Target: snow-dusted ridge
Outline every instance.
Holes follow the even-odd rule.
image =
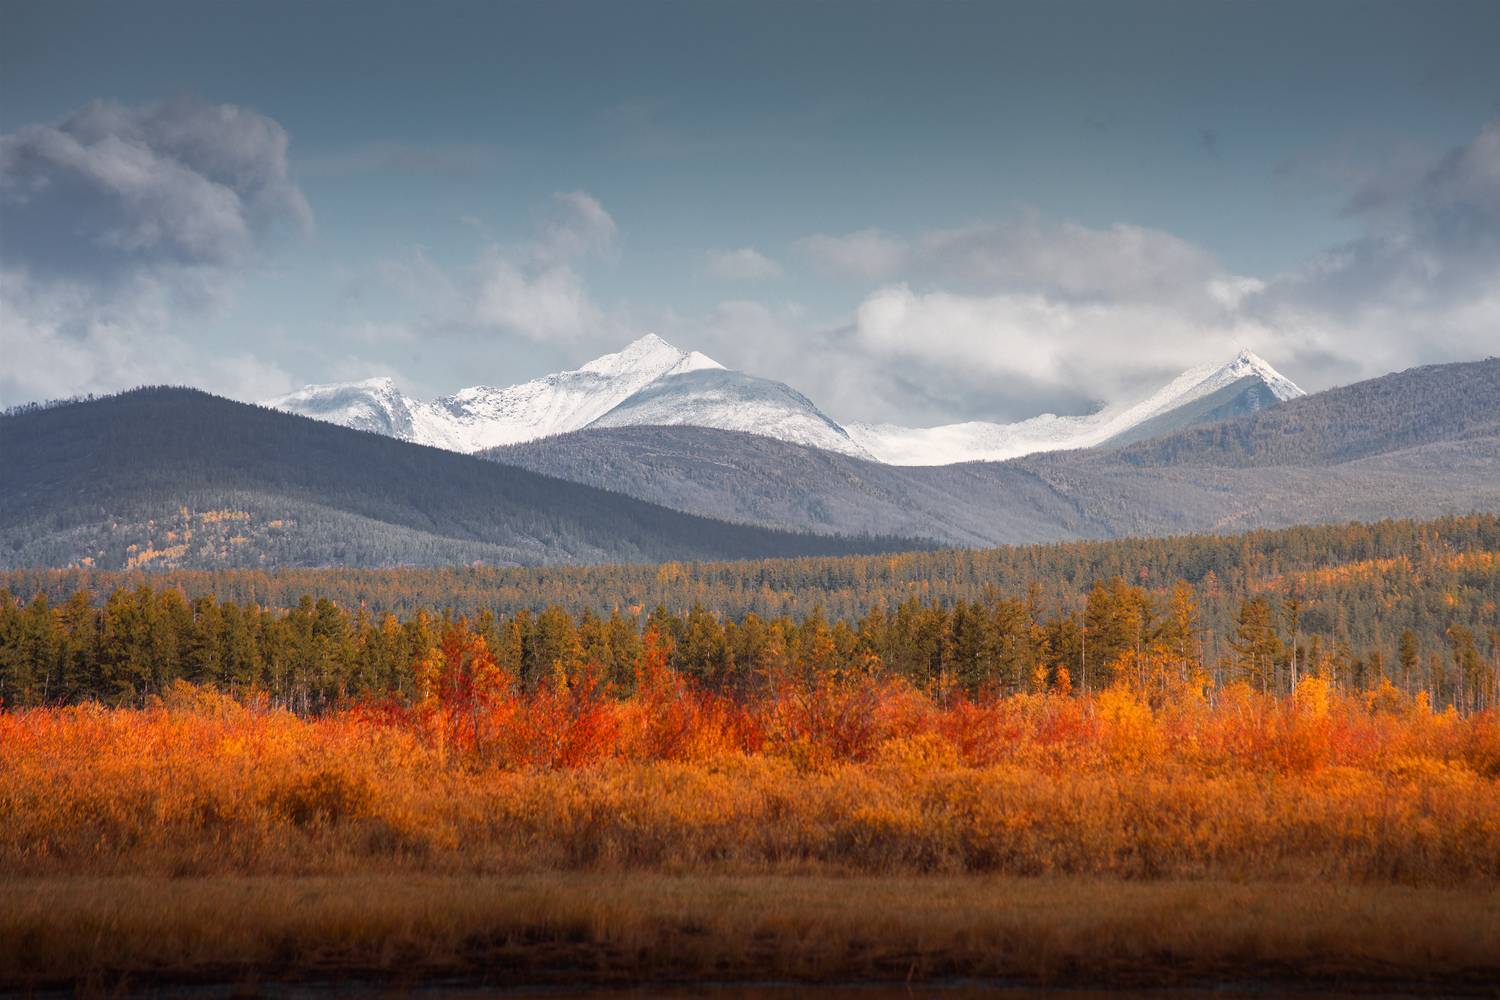
[[[313,385],[282,397],[266,401],[264,405],[360,429],[376,431],[414,442],[466,453],[581,429],[648,385],[667,375],[723,367],[701,353],[681,351],[654,335],[646,335],[617,352],[596,359],[576,370],[554,373],[511,387],[474,386],[426,403],[402,396],[388,377],[331,385]]]
[[[940,465],[979,460],[1003,460],[1037,452],[1091,447],[1128,437],[1131,432],[1197,404],[1203,408],[1219,393],[1244,384],[1251,406],[1302,396],[1302,390],[1253,353],[1244,350],[1227,364],[1194,367],[1151,394],[1083,416],[1042,415],[1012,424],[970,422],[927,428],[880,424],[839,425],[803,396],[784,384],[729,370],[697,351],[682,351],[652,334],[570,371],[555,373],[511,387],[475,386],[429,402],[405,397],[390,378],[311,386],[263,404],[294,413],[454,451],[473,452],[597,426],[686,425],[741,431],[896,465]]]
[[[870,460],[875,458],[851,439],[846,430],[818,409],[809,399],[783,383],[724,369],[675,373],[656,380],[589,425],[599,427],[686,425],[746,432]]]
[[[968,461],[1000,461],[1040,452],[1094,447],[1123,436],[1144,423],[1205,398],[1248,378],[1264,386],[1276,400],[1284,401],[1306,393],[1250,350],[1243,350],[1226,365],[1209,364],[1189,369],[1160,389],[1140,399],[1108,406],[1084,417],[1046,414],[1009,424],[970,422],[926,428],[912,428],[887,424],[848,424],[845,428],[854,441],[885,464],[916,466],[942,465]]]

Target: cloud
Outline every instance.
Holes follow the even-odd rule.
[[[115,391],[144,384],[187,384],[232,397],[252,400],[289,391],[293,382],[278,365],[244,350],[203,350],[201,344],[173,329],[180,296],[170,285],[139,274],[125,285],[103,288],[71,279],[36,281],[18,269],[0,269],[0,340],[8,360],[0,369],[0,401],[8,405],[25,401],[62,398],[85,393]]]
[[[919,237],[909,256],[909,269],[951,283],[988,289],[1029,290],[1068,296],[1096,296],[1158,299],[1179,296],[1189,288],[1194,295],[1203,282],[1224,272],[1209,252],[1163,230],[1121,223],[1098,229],[1072,222],[1048,220],[1031,211],[1012,219],[930,231]]]
[[[91,391],[109,391],[149,381],[189,381],[227,393],[259,392],[282,381],[275,366],[231,349],[201,347],[201,323],[222,314],[243,273],[256,264],[269,237],[279,229],[310,230],[313,213],[288,171],[288,134],[274,121],[249,109],[184,98],[142,106],[98,100],[58,123],[26,126],[0,137],[0,210],[6,225],[0,260],[5,306],[0,312],[0,333],[9,361],[0,389],[6,402]]]
[[[1225,360],[1240,347],[1250,346],[1310,389],[1357,380],[1416,364],[1472,359],[1493,353],[1500,328],[1500,122],[1485,124],[1472,141],[1414,167],[1410,156],[1399,157],[1387,173],[1365,169],[1344,176],[1349,191],[1343,213],[1364,226],[1366,233],[1280,274],[1261,277],[1233,273],[1204,248],[1159,229],[1123,224],[1095,228],[1027,213],[1011,219],[929,231],[904,239],[867,229],[877,238],[835,243],[804,241],[804,247],[880,246],[880,254],[850,255],[846,272],[890,273],[856,305],[843,344],[867,390],[845,392],[849,408],[836,414],[845,419],[882,419],[881,406],[919,414],[947,408],[941,419],[1013,419],[1034,414],[1039,403],[1063,413],[1130,394],[1192,365]],[[910,393],[909,402],[891,396],[893,389]]]
[[[782,268],[776,261],[749,247],[726,251],[712,251],[707,255],[706,266],[709,273],[721,279],[732,281],[764,281],[782,276]]]
[[[553,195],[528,238],[507,244],[486,234],[473,264],[465,270],[446,270],[434,263],[420,246],[407,258],[382,260],[369,272],[349,276],[341,293],[347,307],[370,309],[378,302],[387,314],[375,321],[357,312],[343,328],[347,339],[366,342],[412,343],[431,337],[465,337],[537,344],[569,343],[596,335],[608,324],[606,312],[593,301],[583,271],[590,262],[613,256],[619,229],[610,213],[589,193],[574,190]],[[415,310],[416,315],[393,321],[382,298],[393,293],[399,306]],[[489,232],[477,219],[473,227],[482,234]]]
[[[886,278],[898,273],[906,261],[908,249],[904,242],[876,228],[867,228],[842,235],[815,234],[798,241],[798,247],[805,256],[818,266],[849,277],[872,279]]]
[[[1256,279],[1231,273],[1204,249],[1162,230],[1126,224],[1095,228],[1026,212],[1012,218],[926,231],[904,241],[880,233],[876,245],[886,248],[862,269],[869,275],[899,266],[905,280],[881,282],[861,300],[838,340],[840,351],[857,358],[868,392],[849,387],[841,418],[855,420],[930,419],[1020,419],[1045,409],[1078,413],[1198,363],[1227,358],[1248,341],[1268,345],[1269,335],[1235,313],[1239,303],[1263,287]]]
[[[1500,323],[1500,137],[1500,121],[1491,121],[1468,143],[1415,166],[1410,154],[1395,160],[1388,171],[1362,170],[1345,205],[1345,215],[1366,225],[1365,234],[1323,252],[1298,269],[1272,279],[1242,303],[1244,313],[1285,338],[1290,358],[1307,366],[1313,384],[1352,380],[1411,365],[1470,359],[1494,352]]]
[[[556,193],[552,198],[553,212],[542,224],[539,237],[525,249],[527,256],[541,266],[612,252],[618,229],[614,219],[592,195],[582,191]]]
[[[535,239],[519,247],[506,248],[493,243],[485,249],[477,268],[469,320],[476,326],[537,342],[578,339],[599,327],[603,313],[594,303],[576,266],[581,261],[612,252],[618,229],[612,217],[594,197],[580,190],[553,195],[550,215],[540,223]]]
[[[579,338],[598,326],[602,315],[589,296],[582,279],[570,266],[556,265],[537,271],[528,271],[501,257],[495,257],[482,266],[473,315],[477,324],[536,341]]]
[[[286,220],[304,229],[312,224],[311,210],[288,174],[286,132],[274,121],[247,109],[185,99],[134,107],[98,100],[56,125],[29,125],[0,138],[0,203],[7,221],[6,261],[19,259],[37,273],[99,276],[157,264],[227,266],[245,262],[269,227]]]
[[[1073,405],[1082,400],[1108,401],[1142,383],[1205,361],[1226,360],[1245,342],[1266,342],[1266,332],[1241,322],[1229,311],[1198,313],[1171,304],[1145,301],[1070,301],[1038,292],[1007,292],[980,296],[935,290],[922,292],[902,284],[882,287],[866,298],[857,309],[853,326],[857,347],[868,355],[903,365],[911,378],[923,377],[950,386],[971,415],[1010,419],[1031,415],[1036,396],[1052,397]],[[995,385],[1028,385],[1026,407],[995,395]]]

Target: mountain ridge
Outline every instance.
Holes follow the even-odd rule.
[[[1252,352],[1243,350],[1227,364],[1191,368],[1152,393],[1081,416],[1042,415],[1006,425],[979,421],[925,428],[885,424],[838,424],[804,395],[783,383],[728,369],[699,352],[681,350],[650,333],[613,354],[604,355],[574,370],[556,373],[504,388],[476,386],[427,402],[404,397],[389,378],[316,385],[264,402],[274,408],[451,450],[472,453],[591,427],[686,425],[747,432],[893,465],[945,465],[978,460],[1002,460],[1039,452],[1126,443],[1202,421],[1258,410],[1304,394],[1301,389]]]
[[[950,544],[971,546],[1290,525],[1301,522],[1431,516],[1500,508],[1500,361],[1491,360],[1413,370],[1317,393],[1204,427],[1188,427],[1153,440],[1116,447],[1034,454],[1004,462],[974,462],[932,467],[887,465],[753,436],[693,427],[596,428],[486,452],[485,457],[628,493],[679,509],[802,530],[916,533]]]
[[[655,335],[645,335],[616,353],[601,356],[575,370],[555,373],[509,387],[473,386],[425,403],[402,395],[388,376],[348,383],[311,385],[290,394],[264,401],[261,405],[354,428],[388,434],[399,439],[465,453],[581,428],[657,379],[669,375],[722,366],[699,352],[680,351]]]
[[[831,538],[708,519],[575,482],[181,388],[156,387],[0,416],[6,461],[0,467],[0,565],[179,566],[383,565],[468,563],[541,564],[764,557],[836,552],[885,551],[927,546],[923,539]]]
[[[1178,428],[1162,421],[1168,415],[1208,396],[1238,388],[1253,398],[1250,410],[1305,395],[1301,389],[1252,352],[1244,348],[1228,364],[1208,364],[1191,368],[1144,398],[1111,405],[1083,416],[1061,416],[1049,413],[1008,424],[975,421],[927,428],[910,428],[893,425],[850,424],[847,428],[852,438],[883,462],[898,465],[946,465],[966,461],[1002,461],[1040,452],[1095,447],[1124,442],[1139,426],[1156,421],[1159,433]]]

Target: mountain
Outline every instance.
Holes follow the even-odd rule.
[[[1246,419],[1195,428],[1123,450],[1118,457],[1128,464],[1152,467],[1210,465],[1259,468],[1293,465],[1326,467],[1375,456],[1489,439],[1500,434],[1500,359],[1492,358],[1479,362],[1425,366],[1309,396]]]
[[[574,371],[556,373],[504,389],[478,385],[427,403],[403,396],[388,377],[357,382],[309,386],[288,395],[265,401],[265,406],[411,442],[465,452],[557,434],[586,426],[654,381],[676,374],[722,367],[699,352],[682,352],[655,335],[647,335],[616,353],[602,356]]]
[[[894,466],[742,432],[689,426],[596,428],[481,453],[490,458],[639,497],[676,509],[703,514],[714,511],[731,520],[823,532],[864,532],[869,525],[882,525],[884,531],[964,546],[983,546],[1025,540],[1058,540],[1099,534],[1072,512],[1071,503],[1027,471],[992,462],[933,467]]]
[[[820,411],[811,401],[785,384],[728,370],[714,369],[668,375],[651,383],[591,423],[594,428],[642,426],[693,426],[745,432],[785,442],[867,458],[873,457],[852,441],[844,429]]]
[[[893,465],[943,465],[969,461],[999,461],[1040,452],[1118,445],[1157,436],[1200,422],[1211,422],[1252,412],[1304,395],[1302,390],[1253,353],[1244,350],[1227,365],[1208,365],[1188,370],[1162,388],[1140,399],[1083,416],[1043,415],[1012,424],[971,422],[919,429],[886,424],[850,424],[846,429],[850,437],[875,459]]]
[[[974,422],[914,429],[892,424],[838,424],[804,396],[785,384],[726,369],[701,353],[681,351],[653,334],[573,371],[557,373],[509,388],[475,387],[429,402],[404,397],[389,378],[314,386],[265,402],[270,407],[404,440],[467,453],[567,433],[587,427],[694,426],[744,432],[894,465],[941,465],[980,460],[1000,460],[1038,452],[1124,444],[1153,437],[1195,424],[1253,412],[1301,395],[1303,391],[1254,354],[1243,352],[1229,363],[1192,369],[1149,396],[1083,416],[1043,415],[1013,424]]]
[[[887,551],[923,545],[910,539],[831,538],[709,520],[610,492],[479,459],[177,388],[150,388],[105,398],[23,410],[0,416],[0,566],[180,567],[447,564],[463,563],[530,564],[744,558]]]
[[[1207,426],[1192,426],[1155,439],[1110,448],[1038,454],[1015,460],[937,466],[896,466],[743,434],[695,427],[596,428],[485,453],[496,460],[615,490],[686,511],[785,528],[920,536],[967,546],[1282,526],[1306,523],[1500,510],[1500,359],[1420,368],[1295,399]],[[1239,392],[1237,378],[1195,400],[1209,414],[1225,405],[1223,389]]]

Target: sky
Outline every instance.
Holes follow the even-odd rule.
[[[1087,411],[1248,346],[1310,391],[1420,364],[1485,358],[1500,348],[1500,3],[1485,2],[1188,2],[448,3],[0,2],[0,405],[171,382],[256,401],[308,384],[388,375],[424,399],[476,384],[505,385],[579,364],[650,332],[736,368],[789,382],[839,420],[925,424]]]

